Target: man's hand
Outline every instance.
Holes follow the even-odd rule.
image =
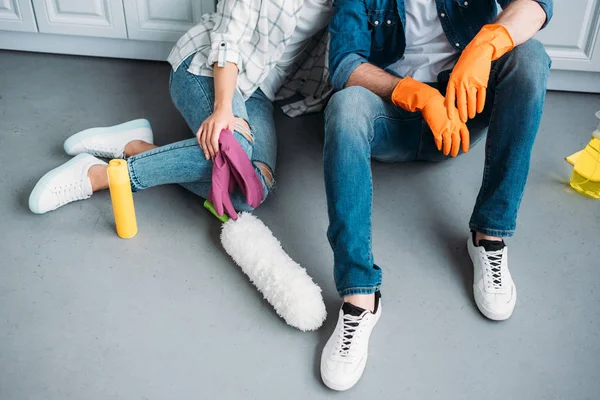
[[[401,80],[396,87],[392,95],[392,101],[394,104],[412,112],[421,111],[423,117],[432,131],[437,148],[442,151],[444,155],[451,154],[453,158],[457,156],[462,142],[462,148],[465,153],[469,151],[470,139],[469,132],[464,122],[461,121],[455,113],[452,117],[448,117],[444,103],[444,98],[439,91],[428,85],[408,77]]]
[[[485,108],[486,94],[491,68],[492,61],[496,60],[506,53],[514,48],[514,42],[509,32],[502,24],[485,25],[471,43],[466,47],[453,70],[448,84],[445,102],[448,118],[453,118],[456,114],[457,107],[461,121],[466,123],[469,118],[473,118]]]

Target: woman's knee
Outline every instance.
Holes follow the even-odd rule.
[[[214,107],[214,89],[213,78],[193,75],[187,71],[187,64],[183,63],[177,70],[172,73],[170,88],[170,93],[172,101],[177,109],[186,121],[191,130],[195,134],[202,122],[212,114]]]

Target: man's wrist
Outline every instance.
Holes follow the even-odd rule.
[[[436,89],[426,84],[413,79],[411,77],[407,77],[400,80],[396,86],[392,95],[392,101],[395,105],[399,106],[408,111],[412,112],[419,111],[433,98],[437,96],[442,97],[441,93]]]
[[[477,47],[489,49],[491,59],[496,60],[506,53],[510,51],[514,48],[514,41],[506,26],[496,23],[492,24],[484,25],[474,39],[475,44]]]
[[[386,100],[390,102],[393,102],[393,94],[399,83],[401,82],[402,78],[396,77],[391,81],[391,86],[390,84],[391,89],[389,92],[389,96],[384,100]]]

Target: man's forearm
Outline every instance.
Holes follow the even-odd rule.
[[[346,87],[355,86],[361,86],[371,91],[382,98],[387,101],[391,101],[391,96],[396,86],[401,79],[369,63],[363,63],[356,68],[349,77]]]
[[[541,28],[545,22],[547,17],[545,12],[541,6],[534,0],[517,0],[509,5],[499,16],[496,23],[504,26],[510,34],[514,42],[515,46],[523,43],[532,38]]]

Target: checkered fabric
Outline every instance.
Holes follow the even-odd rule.
[[[197,75],[212,76],[212,67],[216,62],[218,66],[223,66],[228,62],[236,63],[239,71],[237,87],[244,99],[248,99],[259,87],[283,54],[295,29],[303,0],[220,0],[217,5],[217,12],[203,16],[202,21],[183,35],[172,50],[167,59],[175,71],[187,57],[194,55],[187,72]],[[312,38],[304,53],[290,70],[289,78],[277,94],[278,101],[299,94],[305,99],[281,107],[289,117],[322,110],[332,90],[329,79],[328,60],[328,49],[329,35],[326,28],[318,34]]]

